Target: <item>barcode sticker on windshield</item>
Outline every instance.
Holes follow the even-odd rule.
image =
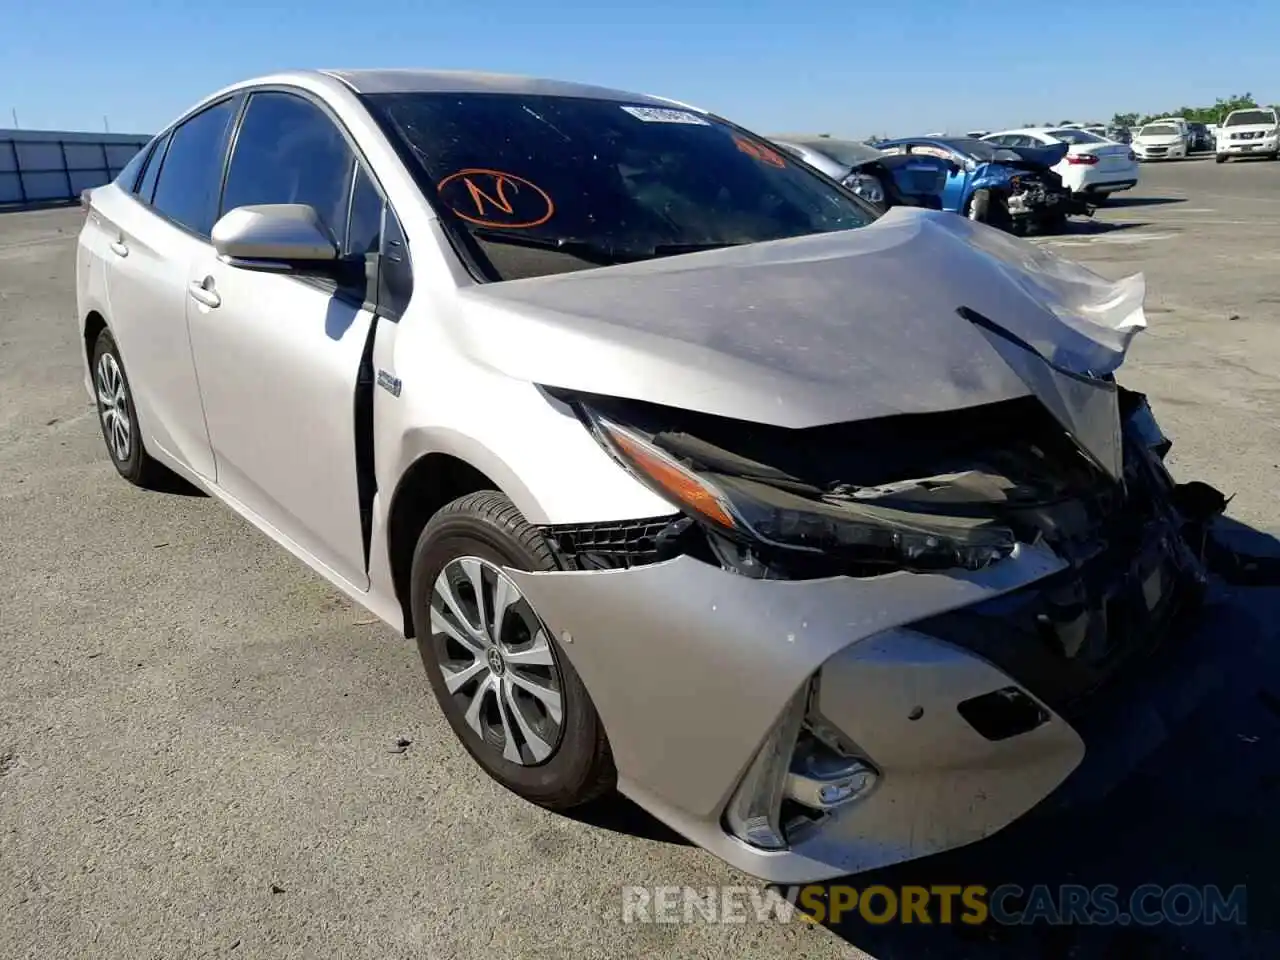
[[[645,122],[687,124],[694,125],[710,125],[708,121],[696,114],[680,110],[654,107],[622,106],[620,109]]]

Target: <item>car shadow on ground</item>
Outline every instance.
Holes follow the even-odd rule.
[[[628,799],[618,794],[612,794],[564,812],[565,816],[584,824],[641,839],[678,846],[692,846],[688,840]]]
[[[206,492],[197,487],[178,474],[161,465],[161,468],[156,475],[148,484],[148,489],[155,492],[179,496],[202,498],[209,496]]]
[[[1186,202],[1186,198],[1172,197],[1116,196],[1112,195],[1100,209],[1108,209],[1134,207],[1164,205]]]
[[[856,888],[982,884],[990,891],[1011,883],[1023,889],[1003,902],[1016,912],[1041,884],[1058,897],[1062,885],[1114,885],[1121,916],[1135,891],[1151,883],[1167,890],[1184,883],[1207,900],[1206,887],[1216,887],[1225,901],[1243,886],[1241,914],[1212,923],[1186,918],[1189,906],[1170,906],[1175,917],[1149,926],[1117,920],[1106,925],[1035,923],[938,924],[900,924],[872,925],[852,910],[831,930],[880,960],[926,960],[961,957],[983,960],[1054,960],[1068,957],[1143,960],[1168,957],[1243,958],[1280,957],[1280,873],[1274,865],[1280,849],[1280,819],[1273,814],[1280,802],[1280,733],[1280,540],[1227,520],[1222,531],[1236,546],[1270,558],[1235,571],[1234,585],[1216,580],[1201,622],[1185,646],[1165,656],[1164,676],[1148,689],[1125,696],[1122,729],[1142,728],[1142,736],[1108,739],[1059,790],[1061,807],[1037,810],[995,836],[967,848],[838,881]],[[1159,890],[1136,904],[1145,912],[1162,904]]]
[[[1068,221],[1065,229],[1046,234],[1039,234],[1035,236],[1053,237],[1091,235],[1099,235],[1150,226],[1149,222],[1131,221],[1116,222],[1093,219],[1074,219]]]

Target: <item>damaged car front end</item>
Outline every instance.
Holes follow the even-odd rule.
[[[389,96],[388,119],[435,210],[450,286],[428,303],[431,326],[397,328],[397,358],[421,374],[387,407],[510,497],[476,544],[429,524],[417,553],[438,564],[414,579],[426,596],[446,563],[501,565],[492,607],[520,605],[530,637],[511,656],[572,666],[520,682],[552,702],[526,764],[503,714],[467,740],[485,693],[517,659],[451,656],[432,684],[455,729],[490,774],[522,795],[576,800],[605,779],[658,819],[744,871],[773,882],[811,882],[937,853],[989,837],[1055,795],[1091,750],[1082,732],[1094,698],[1150,664],[1195,607],[1205,578],[1193,528],[1208,513],[1163,468],[1167,446],[1145,401],[1114,378],[1144,321],[1142,277],[1114,281],[968,217],[905,205],[882,211],[773,146],[707,113],[602,94],[494,93],[489,78],[476,94]],[[1039,162],[1014,153],[1008,165],[967,158],[947,184],[950,209],[961,209],[999,165],[1011,202],[1034,212]],[[581,749],[593,777],[555,778],[576,681],[577,710],[604,731]],[[445,618],[448,598],[412,609],[424,660],[463,629]],[[528,521],[504,561],[493,545]]]
[[[630,688],[629,709],[651,712],[635,767],[648,782],[662,769],[656,792],[630,783],[633,797],[702,844],[749,872],[780,883],[861,871],[951,848],[991,834],[1047,797],[1082,761],[1086,747],[1072,726],[1095,692],[1156,651],[1198,605],[1206,575],[1191,549],[1145,397],[1120,390],[1123,475],[1114,478],[1077,446],[1036,399],[1022,398],[957,412],[789,431],[601,397],[561,394],[620,463],[683,509],[626,534],[548,529],[568,569],[623,571],[609,597],[528,586],[548,616],[587,636],[609,629],[620,646],[635,645],[638,659],[615,676]],[[629,744],[614,736],[620,771],[630,765]],[[745,730],[757,741],[754,751],[743,751]]]
[[[904,153],[914,156],[935,156],[948,159],[953,165],[943,192],[942,208],[1017,234],[1054,232],[1063,229],[1068,215],[1090,215],[1091,208],[1073,195],[1053,168],[1066,154],[1068,145],[1059,145],[1041,148],[1011,148],[971,138],[909,138],[879,143],[878,148],[892,155]]]
[[[1143,667],[1197,607],[1206,576],[1188,527],[1205,520],[1186,510],[1162,460],[1168,448],[1144,397],[1119,387],[1113,375],[1144,321],[1140,277],[1113,283],[1023,242],[943,214],[902,208],[862,231],[787,241],[787,251],[719,250],[686,265],[670,261],[505,285],[487,292],[518,313],[547,321],[583,294],[615,324],[611,340],[646,315],[649,333],[723,277],[734,276],[744,306],[824,313],[818,293],[878,276],[883,300],[869,292],[847,318],[840,349],[797,365],[793,353],[762,355],[787,326],[769,325],[755,346],[741,329],[733,353],[754,358],[754,386],[709,362],[700,381],[647,353],[622,370],[540,363],[547,398],[573,412],[618,465],[670,503],[673,512],[624,524],[546,525],[564,571],[509,573],[547,621],[573,640],[564,647],[591,692],[608,732],[622,790],[653,814],[743,870],[775,882],[807,882],[932,854],[989,836],[1047,799],[1082,762],[1087,748],[1075,725],[1097,693]],[[889,262],[941,263],[955,254],[965,261],[939,270],[928,294],[916,293],[901,328],[928,316],[935,349],[877,325],[877,313],[903,306]],[[723,327],[699,334],[685,327],[684,354],[722,340]],[[519,360],[494,348],[491,361],[515,373]],[[730,297],[720,297],[725,317],[749,323]],[[850,362],[860,341],[875,372]]]

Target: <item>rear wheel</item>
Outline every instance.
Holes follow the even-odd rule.
[[[487,491],[464,496],[443,508],[430,520],[419,538],[412,565],[411,600],[414,627],[421,658],[436,698],[451,727],[468,752],[492,778],[527,800],[551,809],[567,809],[589,801],[613,789],[617,777],[603,726],[582,682],[553,635],[503,568],[549,572],[559,568],[546,540],[502,493]]]
[[[122,477],[139,487],[151,487],[161,478],[165,469],[147,454],[143,445],[132,392],[118,348],[109,330],[103,329],[95,342],[92,357],[93,382],[100,425],[107,449],[113,464]]]

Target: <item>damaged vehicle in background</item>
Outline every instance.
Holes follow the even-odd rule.
[[[77,296],[85,378],[115,470],[144,487],[174,471],[214,495],[416,644],[449,728],[490,777],[551,810],[578,807],[616,788],[676,830],[745,871],[776,882],[810,882],[936,853],[987,837],[1043,803],[1120,727],[1096,736],[1105,700],[1160,664],[1194,615],[1205,574],[1195,545],[1223,498],[1176,485],[1161,462],[1168,447],[1144,398],[1113,378],[1143,320],[1141,277],[1112,282],[1015,238],[951,214],[901,206],[882,215],[845,188],[721,117],[652,97],[547,80],[395,70],[286,73],[225,88],[174,121],[110,184],[89,191],[77,255]]]
[[[892,140],[876,144],[885,153],[937,157],[950,161],[951,166],[942,196],[942,208],[1017,234],[1057,232],[1065,227],[1069,214],[1089,214],[1092,210],[1084,201],[1076,197],[1053,169],[1068,153],[1069,145],[1064,143],[1037,148],[1000,146],[979,139],[921,137]]]
[[[768,138],[781,149],[837,181],[882,210],[898,206],[916,206],[941,210],[942,192],[953,165],[952,161],[925,155],[897,155],[886,153],[864,143],[811,135],[772,136]]]

